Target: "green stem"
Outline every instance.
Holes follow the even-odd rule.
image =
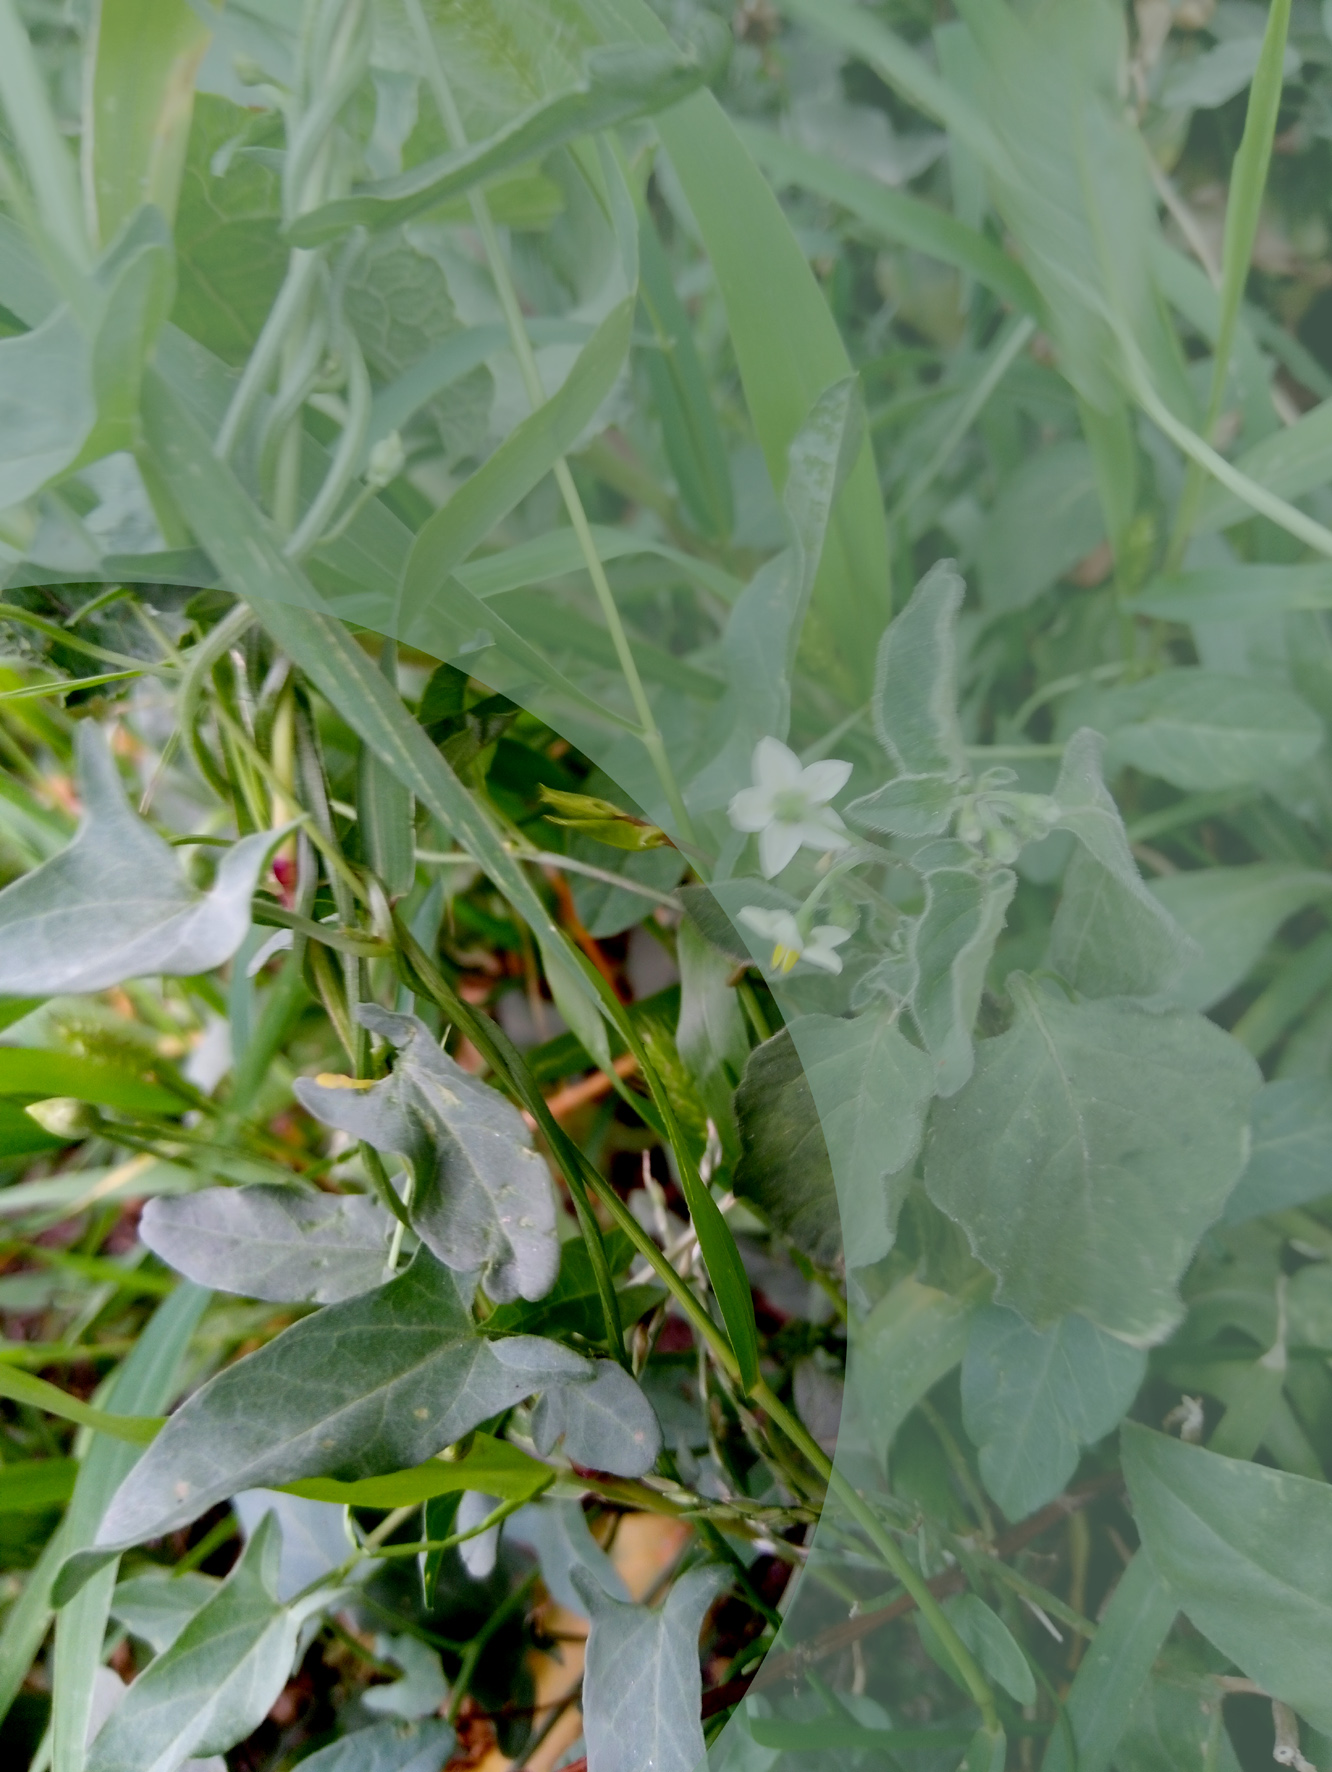
[[[78,183],[70,156],[48,101],[46,83],[13,0],[0,0],[0,99],[28,173],[35,201],[32,211],[72,270],[85,271],[90,263],[90,253]]]
[[[605,621],[640,725],[639,737],[647,751],[683,841],[696,842],[695,833],[644,687],[578,491],[566,460],[561,456],[554,465],[554,474]],[[488,203],[481,191],[472,191],[470,201],[474,222],[480,235],[529,402],[535,411],[547,397],[516,291]],[[420,0],[404,0],[419,45],[426,73],[443,125],[455,149],[467,146],[467,134]]]

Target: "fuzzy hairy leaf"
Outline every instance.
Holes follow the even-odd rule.
[[[591,1616],[583,1689],[584,1732],[588,1750],[588,1772],[693,1772],[705,1754],[700,1720],[701,1683],[698,1638],[703,1618],[726,1578],[717,1569],[694,1569],[677,1581],[659,1610],[622,1603],[607,1596],[588,1572],[575,1568],[571,1578]]]
[[[928,875],[926,907],[910,931],[910,956],[915,975],[910,998],[912,1014],[933,1063],[934,1091],[944,1098],[955,1094],[972,1074],[974,1062],[972,1035],[989,965],[1017,884],[1015,874],[1007,868],[981,874],[968,868],[941,868]]]
[[[1011,1030],[980,1045],[974,1077],[962,1092],[936,1110],[926,1161],[926,1184],[933,1200],[965,1229],[974,1251],[999,1277],[998,1297],[1043,1330],[1072,1310],[1131,1343],[1147,1346],[1163,1338],[1181,1315],[1176,1283],[1204,1228],[1218,1216],[1245,1160],[1249,1106],[1260,1079],[1256,1065],[1243,1048],[1211,1023],[1186,1012],[1149,1013],[1124,1000],[1071,1003],[1014,974],[1008,981],[1016,1012]]]
[[[159,1197],[148,1202],[139,1224],[140,1240],[170,1266],[202,1285],[244,1296],[276,1302],[331,1304],[369,1290],[382,1281],[387,1248],[388,1213],[368,1196],[309,1193],[294,1187],[259,1185],[241,1189],[213,1188],[174,1197]]]
[[[534,1410],[532,1420],[533,1441],[542,1457],[561,1444],[564,1455],[578,1466],[636,1479],[652,1469],[662,1445],[661,1430],[651,1404],[635,1380],[613,1360],[596,1360],[592,1381],[552,1386],[544,1391]]]
[[[1319,1729],[1332,1731],[1332,1490],[1326,1483],[1213,1453],[1130,1423],[1123,1434],[1124,1466],[1136,1520],[1148,1553],[1191,1622],[1249,1676]]]
[[[871,713],[875,732],[896,768],[904,775],[961,778],[967,771],[957,711],[956,620],[966,589],[954,563],[942,560],[919,582],[906,606],[887,628],[879,648]]]
[[[545,1161],[532,1148],[530,1135],[519,1111],[493,1088],[467,1073],[444,1053],[424,1023],[414,1017],[393,1015],[372,1005],[360,1005],[358,1020],[399,1048],[393,1073],[370,1089],[334,1088],[306,1079],[295,1084],[298,1099],[317,1118],[371,1144],[376,1150],[400,1153],[410,1161],[417,1180],[411,1204],[412,1222],[426,1243],[446,1266],[464,1272],[480,1271],[488,1293],[497,1302],[544,1297],[554,1283],[560,1263],[554,1197]]]
[[[1332,874],[1279,862],[1263,862],[1182,871],[1154,881],[1149,890],[1196,946],[1196,952],[1173,987],[1171,995],[1188,1007],[1204,1011],[1223,999],[1245,979],[1281,925],[1305,907],[1332,894]]]
[[[1083,1316],[1067,1315],[1041,1334],[1014,1312],[990,1305],[973,1316],[962,1366],[963,1425],[979,1450],[981,1476],[988,1490],[1011,1521],[1025,1518],[1059,1493],[1075,1471],[1081,1452],[1113,1429],[1136,1395],[1146,1371],[1146,1355],[1098,1329]]]
[[[251,925],[250,901],[266,855],[279,833],[263,833],[242,839],[225,853],[212,891],[200,895],[184,879],[176,853],[132,812],[104,735],[91,720],[79,726],[77,748],[85,817],[69,847],[0,892],[0,992],[17,995],[93,992],[145,974],[193,975],[220,965],[236,951]]]
[[[287,1329],[265,1346],[214,1376],[171,1419],[114,1498],[101,1524],[98,1547],[130,1545],[187,1523],[236,1491],[327,1475],[351,1481],[415,1465],[509,1406],[552,1383],[592,1375],[586,1361],[555,1343],[524,1335],[490,1343],[478,1336],[452,1274],[423,1248],[403,1274],[373,1292],[326,1308]]]

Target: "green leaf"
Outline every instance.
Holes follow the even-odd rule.
[[[750,1044],[743,1012],[730,979],[736,968],[732,957],[708,941],[689,918],[684,918],[677,931],[677,962],[680,972],[680,1003],[676,1037],[677,1050],[715,1123],[723,1132],[733,1123],[732,1094],[748,1060]]]
[[[1182,1313],[1175,1286],[1202,1232],[1218,1215],[1244,1163],[1249,1107],[1260,1078],[1250,1055],[1218,1027],[1184,1011],[1151,1014],[1124,1000],[1071,1003],[1014,973],[1007,982],[1016,1015],[1010,1031],[979,1045],[974,1077],[961,1093],[936,1109],[925,1163],[929,1195],[966,1230],[974,1252],[1000,1279],[998,1296],[1042,1330],[1070,1311],[1142,1347],[1163,1339]]]
[[[785,1030],[753,1050],[734,1100],[743,1151],[733,1179],[737,1198],[753,1202],[777,1231],[789,1237],[802,1252],[821,1266],[834,1267],[842,1253],[842,1233],[832,1169],[812,1090],[789,1030]]]
[[[1262,621],[1295,610],[1314,610],[1332,607],[1332,562],[1323,561],[1291,566],[1262,563],[1208,567],[1157,577],[1133,600],[1133,610],[1183,623]]]
[[[861,1359],[851,1381],[859,1389],[858,1403],[871,1442],[881,1460],[885,1459],[898,1428],[921,1399],[964,1358],[971,1315],[983,1301],[989,1276],[954,1295],[907,1276],[894,1284],[865,1320],[861,1341]]]
[[[373,750],[363,745],[358,758],[357,789],[358,830],[365,858],[380,880],[390,898],[399,898],[410,890],[415,878],[413,805],[411,795]],[[387,680],[396,687],[396,643],[386,639],[381,650],[380,665]]]
[[[873,236],[921,252],[970,275],[1013,307],[1039,316],[1043,310],[1040,296],[1020,265],[985,235],[965,225],[932,204],[897,190],[761,125],[742,121],[736,126],[741,142],[778,186],[795,185],[826,198],[849,211]]]
[[[1146,1373],[1146,1355],[1098,1329],[1084,1317],[1068,1315],[1040,1334],[1014,1312],[990,1305],[973,1316],[962,1366],[962,1415],[968,1435],[978,1448],[984,1485],[1010,1520],[1022,1520],[1055,1497],[1074,1474],[1082,1452],[1113,1430],[1132,1402]]]
[[[98,10],[93,61],[85,95],[83,154],[91,173],[93,201],[101,240],[109,240],[140,204],[151,203],[169,219],[174,215],[190,130],[194,77],[210,40],[206,24],[183,0],[108,0]]]
[[[1144,1549],[1137,1552],[1118,1581],[1063,1704],[1073,1741],[1071,1746],[1063,1729],[1055,1728],[1042,1763],[1042,1772],[1108,1772],[1138,1696],[1148,1680],[1152,1667],[1177,1614],[1177,1603]]]
[[[493,136],[336,199],[299,217],[287,232],[294,246],[310,248],[338,238],[355,226],[376,230],[396,225],[464,194],[496,176],[544,156],[575,139],[631,121],[678,103],[702,83],[709,71],[703,59],[677,49],[610,47],[587,52],[584,78],[578,86],[547,99],[514,118]]]
[[[285,1492],[310,1500],[348,1506],[391,1509],[427,1501],[439,1496],[475,1490],[507,1500],[535,1497],[554,1480],[555,1472],[507,1442],[480,1431],[472,1435],[465,1455],[449,1460],[432,1458],[412,1468],[349,1482],[328,1478],[308,1478],[285,1486]]]
[[[438,1767],[448,1761],[456,1741],[451,1725],[441,1719],[426,1719],[410,1723],[383,1721],[353,1732],[307,1756],[301,1763],[311,1772],[438,1772]]]
[[[1094,726],[1108,737],[1107,762],[1112,770],[1128,764],[1186,790],[1207,790],[1258,781],[1294,768],[1316,753],[1323,743],[1323,726],[1311,709],[1290,688],[1252,678],[1232,677],[1198,667],[1169,669],[1139,682],[1116,686],[1079,705],[1082,723]]]
[[[1260,862],[1178,872],[1153,881],[1149,890],[1196,945],[1197,955],[1185,968],[1170,994],[1188,1007],[1204,1010],[1223,1000],[1248,976],[1281,926],[1300,911],[1332,893],[1332,874],[1276,862]]]
[[[609,1046],[596,995],[542,902],[491,823],[382,676],[338,621],[309,612],[318,599],[309,584],[281,554],[272,534],[229,471],[214,456],[206,433],[164,380],[153,373],[145,387],[144,424],[167,483],[229,586],[251,603],[273,637],[411,792],[478,862],[534,932],[558,1008],[593,1058],[609,1066]]]
[[[1003,485],[973,546],[987,611],[998,615],[1026,608],[1105,539],[1105,524],[1092,452],[1080,441],[1055,444],[1025,460]]]
[[[552,1382],[592,1375],[585,1361],[554,1343],[523,1335],[492,1343],[478,1337],[452,1274],[422,1249],[405,1272],[372,1293],[331,1306],[297,1323],[248,1357],[218,1373],[178,1410],[111,1504],[98,1535],[98,1547],[130,1545],[189,1523],[217,1502],[247,1487],[277,1487],[306,1477],[328,1475],[349,1481],[417,1464],[486,1420]],[[354,1362],[343,1352],[354,1345]]]
[[[918,584],[908,604],[886,629],[879,647],[871,712],[876,734],[898,771],[905,775],[959,778],[966,774],[966,760],[957,713],[956,620],[966,589],[952,561],[937,564]]]
[[[846,808],[847,818],[867,831],[909,837],[940,835],[948,830],[960,800],[960,783],[942,775],[900,775],[880,788],[851,802]]]
[[[171,1647],[150,1663],[96,1737],[88,1756],[88,1772],[144,1772],[144,1768],[175,1768],[188,1758],[223,1752],[245,1738],[260,1723],[288,1681],[303,1618],[301,1609],[281,1606],[275,1598],[280,1539],[276,1518],[267,1516],[222,1588],[197,1612]]]
[[[847,1265],[868,1266],[881,1259],[892,1246],[912,1164],[920,1146],[925,1114],[935,1085],[929,1055],[908,1040],[892,1016],[872,1010],[851,1020],[820,1015],[801,1016],[789,1027],[823,1131],[832,1168]],[[798,1153],[791,1151],[789,1188],[797,1192]]]
[[[1016,875],[1007,868],[981,874],[965,868],[940,868],[927,875],[926,907],[909,932],[909,954],[915,976],[910,995],[911,1012],[933,1063],[933,1091],[945,1099],[957,1093],[972,1074],[974,1063],[972,1034],[990,962],[1016,887]]]
[[[557,1604],[576,1614],[586,1616],[583,1601],[571,1582],[573,1569],[585,1568],[611,1598],[628,1601],[628,1589],[608,1556],[592,1536],[580,1502],[546,1498],[520,1510],[505,1525],[505,1539],[529,1546],[538,1557],[543,1585]]]
[[[611,1599],[585,1570],[575,1569],[571,1577],[593,1621],[586,1653],[583,1693],[583,1719],[589,1766],[600,1772],[694,1772],[706,1753],[700,1721],[701,1685],[698,1638],[703,1618],[726,1579],[720,1570],[697,1567],[678,1579],[657,1611]]]
[[[98,1060],[50,1050],[7,1046],[0,1048],[0,1096],[36,1100],[63,1097],[139,1114],[180,1115],[189,1097],[148,1078]]]
[[[267,832],[243,839],[225,852],[213,890],[201,896],[184,880],[178,854],[132,813],[104,735],[92,721],[79,726],[77,747],[85,817],[69,847],[0,892],[0,990],[18,995],[93,992],[148,973],[195,975],[220,965],[234,953],[251,925],[250,901],[266,856],[280,832]]]
[[[633,313],[633,300],[625,300],[608,313],[555,394],[517,425],[494,453],[418,531],[402,573],[401,639],[410,643],[416,636],[414,623],[428,617],[429,604],[440,597],[449,578],[499,522],[547,475],[590,423],[613,387],[628,350]]]
[[[1325,484],[1332,473],[1332,401],[1327,401],[1301,416],[1293,425],[1283,428],[1240,455],[1233,465],[1250,480],[1285,499],[1295,499]],[[1250,507],[1215,480],[1209,481],[1200,506],[1198,528],[1203,531],[1227,527],[1252,515]]]
[[[1203,1673],[1191,1680],[1172,1676],[1172,1671],[1151,1678],[1140,1693],[1116,1753],[1117,1772],[1240,1772],[1240,1764],[1221,1717],[1221,1702],[1213,1676]]]
[[[1224,1216],[1226,1223],[1241,1223],[1269,1213],[1307,1204],[1332,1192],[1326,1154],[1332,1147],[1332,1083],[1321,1077],[1284,1079],[1264,1084],[1253,1101],[1252,1142],[1248,1163],[1226,1205]]]
[[[175,276],[169,231],[159,210],[144,206],[129,219],[97,269],[99,277],[107,286],[93,338],[92,377],[98,420],[80,453],[80,464],[123,449],[135,448],[139,440],[138,408],[144,368],[174,299]]]
[[[394,1716],[405,1721],[417,1721],[443,1709],[450,1695],[441,1669],[439,1652],[413,1636],[404,1634],[399,1636],[377,1636],[375,1646],[378,1655],[403,1669],[404,1677],[387,1685],[373,1687],[363,1694],[361,1701],[372,1712]],[[462,1546],[464,1557],[468,1547]]]
[[[179,1573],[159,1567],[116,1584],[110,1606],[110,1616],[158,1654],[169,1648],[200,1609],[215,1596],[221,1585],[217,1578],[190,1571]]]
[[[1216,1454],[1129,1423],[1123,1433],[1124,1466],[1136,1522],[1147,1550],[1188,1619],[1251,1678],[1318,1728],[1332,1730],[1332,1490],[1327,1484]]]
[[[498,1303],[543,1297],[553,1286],[560,1263],[554,1197],[545,1160],[533,1150],[529,1131],[519,1111],[494,1088],[460,1069],[418,1018],[394,1015],[365,1003],[356,1010],[359,1023],[398,1048],[392,1075],[368,1089],[323,1086],[316,1080],[298,1079],[294,1092],[308,1113],[383,1152],[396,1152],[410,1160],[416,1181],[409,1208],[414,1228],[439,1259],[461,1273],[479,1272],[488,1294]]]
[[[1025,1656],[1001,1619],[977,1594],[967,1593],[945,1603],[944,1612],[961,1640],[976,1658],[985,1672],[1020,1704],[1035,1705],[1037,1697],[1035,1680]],[[953,1670],[952,1659],[925,1619],[917,1615],[917,1627],[933,1658],[951,1674]]]
[[[75,463],[97,418],[92,378],[92,351],[87,335],[63,306],[31,331],[0,342],[0,508],[19,504]]]
[[[159,1197],[148,1202],[139,1224],[140,1240],[170,1266],[200,1284],[242,1296],[278,1302],[329,1304],[366,1292],[382,1282],[391,1219],[380,1204],[368,1196],[327,1194],[290,1187],[263,1184],[244,1188],[216,1187],[174,1197]]]
[[[111,1413],[84,1403],[44,1380],[0,1361],[0,1395],[63,1419],[72,1421],[131,1444],[143,1446],[153,1439],[162,1425],[162,1418]]]
[[[632,1478],[641,1477],[653,1468],[662,1445],[661,1431],[650,1402],[634,1379],[614,1360],[597,1360],[591,1383],[553,1386],[543,1393],[532,1414],[532,1436],[538,1452],[545,1457],[561,1442],[564,1456],[576,1465]]]
[[[0,1467],[0,1514],[21,1514],[42,1513],[61,1506],[70,1498],[79,1469],[78,1460],[60,1457],[37,1460],[21,1460]]]

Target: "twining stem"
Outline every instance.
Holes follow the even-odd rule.
[[[577,488],[565,458],[558,458],[553,472],[607,626],[639,723],[639,737],[647,751],[683,841],[695,842],[695,834],[644,687]],[[534,410],[546,402],[547,395],[496,226],[483,193],[474,189],[469,197],[472,214],[484,248],[529,402]],[[420,0],[404,0],[416,36],[428,80],[445,130],[456,150],[467,146],[466,131]]]

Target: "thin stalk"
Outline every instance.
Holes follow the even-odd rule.
[[[555,463],[554,474],[605,621],[640,724],[639,738],[647,751],[682,838],[688,843],[697,840],[633,656],[632,651],[568,463],[562,456]],[[473,219],[482,241],[529,402],[535,411],[547,398],[514,284],[486,198],[476,189],[469,196]],[[444,127],[455,150],[467,146],[466,132],[420,0],[404,0],[419,45],[427,77]]]
[[[385,1545],[368,1554],[381,1559],[404,1557],[445,1550],[482,1535],[528,1504],[532,1497],[525,1496],[507,1499],[475,1526],[441,1539],[429,1539],[403,1544]]]
[[[296,249],[292,252],[285,279],[234,392],[216,439],[214,452],[220,460],[226,460],[234,448],[244,426],[278,365],[289,329],[308,297],[322,261],[320,252]]]

